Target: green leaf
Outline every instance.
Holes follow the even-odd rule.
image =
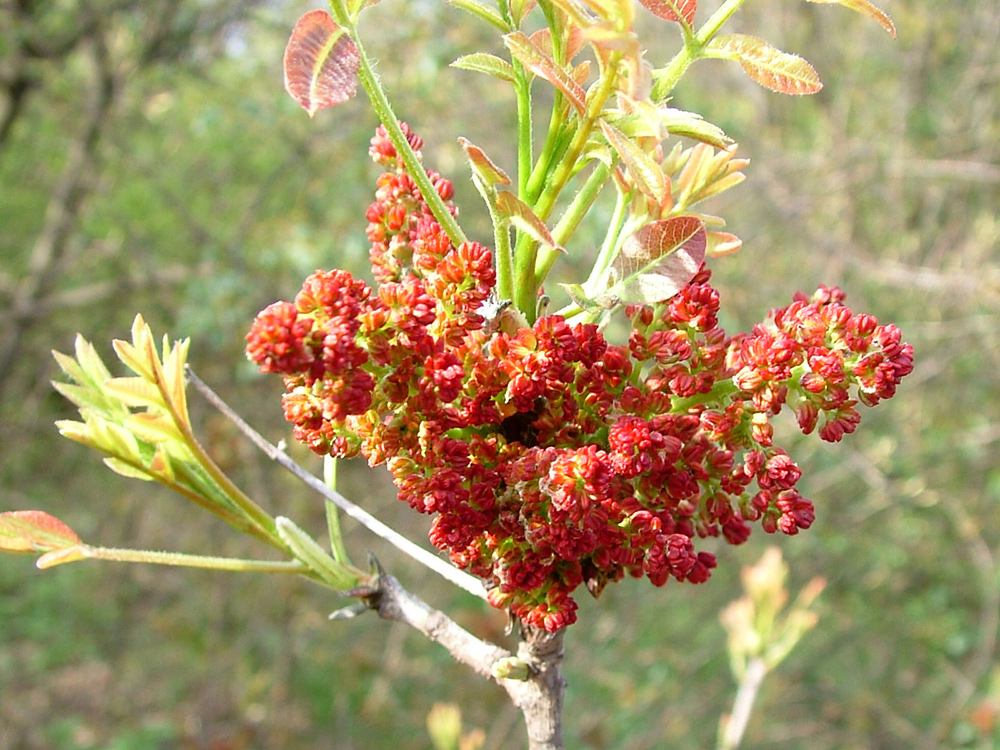
[[[510,27],[496,11],[473,0],[447,0],[449,4],[467,11],[484,21],[492,25],[501,31],[506,32],[510,31]]]
[[[184,438],[174,422],[167,414],[143,412],[131,415],[124,423],[124,427],[135,435],[141,440],[153,444],[168,442],[175,442],[183,444]]]
[[[154,481],[155,477],[147,470],[139,468],[121,459],[113,457],[107,457],[102,460],[106,466],[116,473],[122,476],[143,481]]]
[[[795,95],[814,94],[823,87],[814,68],[803,58],[778,50],[760,38],[742,34],[729,34],[715,37],[705,48],[706,56],[738,61],[746,74],[752,79],[764,87],[780,93]]]
[[[307,13],[300,18],[293,31],[284,54],[284,73],[285,87],[289,94],[313,117],[318,110],[347,101],[355,95],[360,58],[357,48],[345,29],[341,28],[325,10],[315,10]]]
[[[537,0],[510,0],[509,5],[510,9],[515,25],[519,27],[527,15],[537,4]]]
[[[895,39],[897,35],[895,25],[889,16],[882,10],[867,0],[806,0],[807,2],[827,4],[837,4],[863,14],[873,19],[887,31]]]
[[[75,532],[63,522],[47,513],[35,510],[11,511],[0,513],[0,551],[28,553],[58,550],[79,545],[81,541]]]
[[[165,404],[162,395],[155,384],[140,377],[121,377],[108,379],[103,385],[104,390],[108,393],[113,395],[129,407],[146,407],[165,408]]]
[[[662,106],[659,110],[663,125],[669,133],[706,143],[720,149],[729,147],[733,142],[721,128],[705,120],[699,114],[677,109]]]
[[[515,72],[513,66],[505,60],[492,54],[479,52],[470,54],[460,57],[451,63],[451,67],[484,73],[505,81],[515,82]]]
[[[669,299],[684,287],[699,270],[704,260],[707,241],[704,223],[695,216],[680,216],[649,223],[628,237],[612,268],[612,286],[605,296],[611,296],[617,301],[627,303],[653,304]]]

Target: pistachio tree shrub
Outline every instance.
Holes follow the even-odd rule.
[[[784,410],[803,432],[832,443],[857,430],[863,410],[893,396],[914,359],[898,328],[847,307],[844,291],[822,285],[777,307],[749,332],[729,334],[718,325],[722,298],[711,282],[712,266],[743,245],[702,203],[744,180],[735,144],[718,126],[671,106],[671,94],[688,67],[701,58],[733,59],[755,82],[782,94],[812,94],[822,86],[811,64],[752,36],[722,31],[745,0],[727,0],[711,13],[700,12],[695,0],[452,0],[457,21],[485,24],[500,37],[494,50],[466,53],[452,65],[491,77],[513,91],[515,164],[503,164],[466,138],[456,138],[492,222],[492,236],[468,237],[453,202],[456,184],[424,164],[417,130],[397,118],[361,41],[365,0],[332,0],[330,10],[309,11],[295,25],[284,57],[285,87],[310,115],[354,97],[359,81],[380,120],[368,152],[382,171],[366,216],[373,283],[339,269],[316,270],[290,299],[269,304],[250,325],[245,353],[261,370],[284,378],[282,408],[295,438],[328,460],[359,457],[389,470],[402,502],[433,518],[429,539],[441,556],[423,551],[293,464],[281,449],[265,444],[184,365],[189,342],[164,340],[160,348],[141,317],[114,350],[133,375],[114,378],[88,342],[78,337],[75,356],[55,355],[70,381],[55,386],[79,407],[82,421],[60,422],[60,432],[103,453],[109,467],[127,476],[161,482],[282,553],[284,560],[241,560],[90,546],[58,520],[40,511],[11,511],[0,516],[0,543],[6,550],[40,553],[40,567],[89,558],[301,574],[359,600],[338,618],[369,609],[419,628],[481,674],[502,684],[525,714],[530,748],[562,748],[561,634],[576,621],[581,587],[597,598],[607,585],[630,575],[662,588],[668,581],[704,583],[718,562],[702,541],[713,536],[740,545],[754,528],[790,536],[810,527],[817,511],[796,487],[803,472],[774,438],[773,420]],[[268,452],[329,499],[329,550],[285,516],[274,516],[233,484],[196,440],[187,410],[186,384],[193,382]],[[480,640],[406,591],[374,562],[366,571],[351,563],[339,533],[338,507],[512,618],[523,637],[517,655]],[[651,13],[680,34],[680,49],[667,61],[649,60],[634,25],[637,13]],[[824,0],[865,14],[896,35],[887,14],[864,0]],[[585,219],[605,193],[613,204],[601,237]],[[564,255],[590,269],[586,278],[564,279]],[[547,87],[547,112],[532,98]],[[447,131],[448,122],[423,124]]]

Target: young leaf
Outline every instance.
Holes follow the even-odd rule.
[[[519,27],[527,15],[537,4],[537,0],[510,0],[509,4],[511,12],[515,25]]]
[[[123,425],[140,439],[151,444],[157,444],[165,442],[172,442],[183,443],[184,437],[171,417],[162,413],[141,412],[129,416]]]
[[[662,208],[669,202],[670,192],[669,184],[659,164],[620,131],[602,120],[600,124],[604,134],[621,158],[638,189],[656,205]]]
[[[640,0],[641,4],[648,10],[661,19],[683,24],[690,28],[693,24],[698,0]]]
[[[123,403],[130,407],[152,407],[161,408],[165,406],[163,398],[155,384],[140,377],[120,377],[107,380],[103,387],[106,392],[114,396]]]
[[[659,111],[662,122],[667,131],[672,134],[693,139],[713,146],[720,149],[724,149],[731,145],[732,141],[721,128],[705,120],[701,116],[694,113],[678,109],[666,107],[661,107]]]
[[[57,518],[41,511],[26,510],[0,513],[0,551],[29,553],[36,552],[45,552],[68,548],[81,544],[81,540],[73,530]]]
[[[451,63],[451,67],[484,73],[512,83],[515,79],[514,67],[508,62],[492,54],[479,52],[470,54],[460,57]]]
[[[807,2],[830,4],[838,4],[868,16],[874,20],[880,25],[894,38],[897,36],[894,24],[890,17],[883,11],[879,8],[866,0],[807,0]]]
[[[586,93],[580,84],[563,68],[554,61],[551,56],[543,52],[525,35],[518,31],[503,36],[503,40],[513,56],[529,70],[541,78],[549,82],[565,94],[567,98],[580,113],[584,114],[586,106]]]
[[[704,49],[707,56],[738,61],[746,74],[760,85],[777,92],[793,95],[814,94],[823,87],[814,68],[803,58],[776,49],[758,37],[741,34],[729,34],[715,37]]]
[[[704,261],[707,239],[703,222],[695,216],[680,216],[649,223],[639,229],[627,239],[612,267],[613,286],[606,293],[625,303],[653,304],[669,299],[684,287],[698,271]]]
[[[509,219],[512,224],[538,242],[544,246],[562,252],[566,251],[556,243],[545,223],[539,218],[531,208],[512,193],[507,191],[503,191],[497,194],[496,209],[501,217]]]
[[[736,253],[742,248],[742,241],[735,235],[727,232],[713,231],[707,231],[707,238],[706,255],[710,257],[717,257]]]
[[[155,476],[148,470],[138,468],[129,463],[114,457],[105,457],[102,462],[110,469],[121,476],[128,478],[137,479],[143,481],[155,481]]]
[[[631,29],[634,19],[634,11],[633,0],[582,0],[599,18],[610,23],[615,29],[622,30]]]
[[[503,185],[511,185],[510,177],[487,156],[484,151],[463,137],[458,139],[460,145],[464,150],[472,168],[478,178],[482,180],[488,186],[492,187],[498,184]]]
[[[684,210],[743,181],[746,177],[740,170],[748,164],[748,160],[735,158],[736,144],[731,145],[724,150],[716,151],[704,144],[699,144],[693,148],[678,155],[673,154],[664,161],[672,166],[683,164],[681,171],[674,179],[676,202]]]
[[[589,313],[597,313],[610,306],[603,306],[598,300],[590,298],[587,294],[583,286],[578,284],[569,284],[561,283],[558,285],[564,289],[574,304]]]
[[[40,556],[36,562],[36,567],[40,569],[46,569],[57,565],[85,559],[89,556],[85,552],[90,548],[80,545],[51,551]]]
[[[285,87],[289,94],[313,117],[318,110],[344,102],[355,95],[360,60],[357,48],[345,30],[338,26],[328,12],[321,10],[314,10],[303,15],[296,24],[285,51],[284,60]]]
[[[510,27],[496,11],[473,0],[448,0],[449,4],[467,11],[497,28],[503,32],[509,31]]]

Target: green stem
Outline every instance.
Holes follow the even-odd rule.
[[[553,171],[546,168],[542,191],[531,207],[542,221],[547,220],[564,188],[579,166],[578,162],[605,103],[613,91],[617,76],[617,66],[622,53],[615,53],[610,59],[592,96],[588,96],[587,111],[577,126],[569,145],[562,154]],[[535,318],[538,286],[536,268],[538,243],[531,241],[522,243],[519,238],[514,258],[515,272],[515,305],[533,323]]]
[[[701,51],[692,40],[686,40],[685,45],[665,67],[656,72],[654,85],[651,92],[652,101],[661,105],[668,97],[685,72],[701,56]]]
[[[562,114],[562,96],[561,92],[556,92],[545,141],[540,155],[531,172],[524,191],[519,197],[531,206],[537,200],[543,189],[553,161],[563,140],[562,135],[562,129],[565,119]]]
[[[497,273],[497,281],[496,292],[499,299],[504,300],[512,300],[514,296],[514,281],[513,254],[509,226],[505,220],[497,214],[494,205],[487,202],[494,231],[494,242]]]
[[[702,47],[708,43],[728,20],[732,17],[739,8],[747,0],[727,0],[708,20],[699,30],[695,37],[697,43]]]
[[[239,488],[217,465],[197,440],[188,425],[174,413],[173,405],[167,398],[162,381],[158,379],[157,384],[164,396],[176,425],[184,437],[185,444],[192,453],[197,466],[206,473],[213,484],[244,514],[248,521],[261,531],[266,542],[286,553],[288,550],[277,534],[274,519]]]
[[[446,233],[453,244],[457,246],[467,241],[466,236],[442,198],[438,194],[426,173],[425,169],[405,137],[378,78],[365,51],[355,28],[348,29],[357,49],[360,61],[359,70],[359,77],[373,107],[386,130],[392,143],[431,211]]]
[[[252,560],[156,551],[84,546],[81,551],[86,558],[120,562],[142,563],[244,572],[272,572],[301,574],[314,577],[309,568],[299,561],[270,561]]]
[[[594,169],[553,230],[552,235],[557,245],[564,245],[573,234],[596,200],[611,174],[610,168],[601,161]],[[555,249],[543,248],[536,262],[536,283],[540,286],[546,278],[559,254]]]
[[[330,539],[332,556],[335,561],[342,564],[350,564],[350,560],[343,542],[343,538],[339,518],[339,510],[331,501],[325,500],[328,530]],[[327,487],[335,491],[337,487],[337,473],[338,461],[336,457],[326,455],[324,459],[324,481]]]
[[[619,245],[619,238],[628,216],[631,199],[631,193],[618,192],[615,209],[611,220],[601,249],[596,259],[590,275],[583,286],[588,295],[594,295],[598,290],[594,288],[605,275],[613,260]]]
[[[518,194],[523,200],[526,193],[533,162],[533,134],[532,111],[531,82],[521,63],[514,58],[513,63],[515,74],[515,86],[517,107],[518,129]]]
[[[694,62],[702,57],[704,48],[746,0],[726,0],[698,31],[695,35],[685,34],[684,46],[665,67],[655,73],[656,80],[651,93],[651,99],[657,103],[661,103],[667,98],[683,75]]]

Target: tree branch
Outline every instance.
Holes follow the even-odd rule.
[[[370,595],[362,597],[384,619],[405,623],[448,650],[456,660],[504,688],[514,704],[523,714],[527,730],[529,750],[563,750],[562,713],[566,682],[561,670],[564,630],[551,633],[529,626],[522,627],[522,639],[516,656],[528,666],[531,675],[525,680],[498,678],[494,672],[494,665],[513,656],[505,649],[473,636],[443,613],[434,609],[405,589],[391,575],[379,575],[377,587]]]
[[[271,444],[250,426],[188,367],[187,372],[189,379],[203,396],[226,417],[267,456],[289,471],[310,488],[335,504],[349,516],[415,560],[464,590],[482,599],[487,597],[482,583],[476,578],[456,568],[448,562],[414,543],[329,487],[294,461],[280,448]]]
[[[527,680],[503,679],[494,674],[493,667],[499,660],[512,658],[509,651],[471,635],[443,613],[434,609],[405,589],[392,576],[380,574],[373,590],[354,593],[382,618],[405,623],[444,647],[460,662],[501,685],[524,716],[528,734],[529,750],[560,750],[564,748],[562,730],[562,713],[566,682],[561,670],[564,631],[551,632],[524,625],[517,657],[529,667],[530,675]],[[485,599],[485,592],[480,581],[416,545],[327,486],[292,460],[284,451],[271,444],[252,428],[207,385],[188,366],[187,373],[189,380],[204,397],[270,458],[277,462],[318,493],[333,502],[348,515],[404,552],[470,593]]]
[[[27,274],[17,285],[0,340],[0,392],[10,380],[8,376],[16,360],[25,333],[31,323],[31,307],[54,286],[83,202],[88,194],[87,179],[93,168],[104,119],[114,100],[115,90],[113,75],[101,39],[95,39],[92,48],[95,71],[95,79],[86,106],[83,124],[68,147],[63,170],[52,192],[41,230],[32,248]]]

